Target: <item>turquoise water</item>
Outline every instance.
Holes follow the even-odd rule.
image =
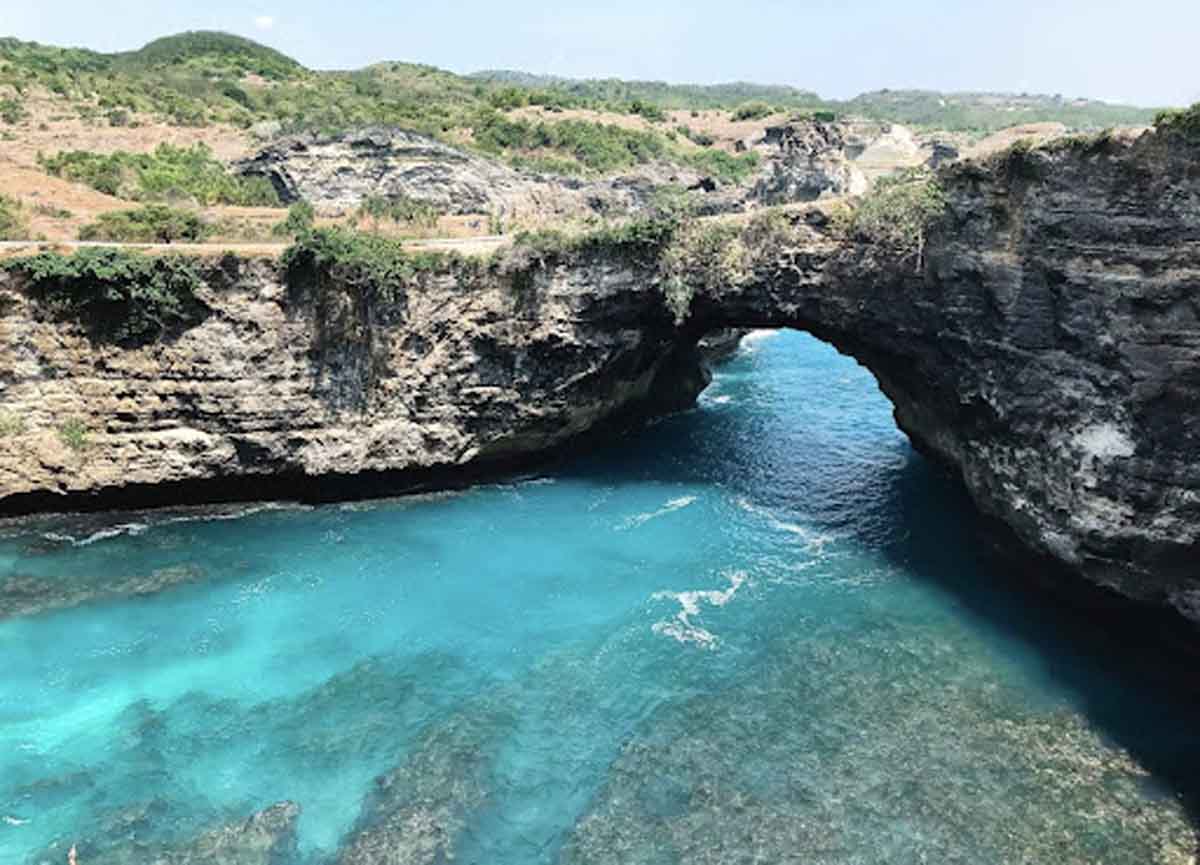
[[[300,805],[295,863],[354,862],[570,863],[1189,862],[1197,842],[1184,802],[1200,743],[1194,717],[1147,678],[1154,662],[1109,650],[1078,621],[997,579],[979,553],[963,495],[910,449],[869,373],[807,335],[756,335],[719,373],[697,410],[665,420],[542,476],[441,495],[339,506],[90,517],[9,527],[0,539],[0,863],[63,862],[71,842],[88,865],[134,841],[176,843],[285,799]],[[370,859],[362,844],[383,838],[392,859]]]

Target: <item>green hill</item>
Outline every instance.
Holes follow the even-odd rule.
[[[977,92],[949,93],[921,90],[885,90],[862,94],[845,102],[832,104],[841,112],[910,125],[962,131],[990,132],[1016,125],[1039,122],[1060,122],[1073,129],[1088,130],[1121,125],[1147,125],[1154,121],[1155,110],[1085,99],[1069,99],[1059,95],[1021,94]]]
[[[222,32],[208,31],[193,31],[157,39],[137,50],[113,56],[116,66],[132,71],[151,71],[159,69],[189,69],[209,74],[241,76],[253,73],[276,82],[286,80],[306,71],[300,63],[276,50],[246,38]]]

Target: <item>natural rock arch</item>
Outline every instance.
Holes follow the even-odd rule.
[[[694,346],[704,333],[729,327],[791,327],[811,332],[871,368],[894,405],[898,424],[919,447],[958,473],[980,510],[1007,525],[1027,548],[1128,597],[1164,605],[1200,623],[1200,211],[1199,143],[1167,129],[1132,141],[1103,138],[1013,151],[986,164],[963,163],[940,173],[948,205],[920,260],[800,222],[786,239],[749,228],[742,234],[743,268],[731,279],[710,258],[675,258],[653,233],[603,234],[563,248],[517,247],[499,264],[452,262],[416,273],[406,285],[388,291],[389,315],[374,314],[370,279],[354,283],[364,294],[328,304],[271,262],[220,263],[195,295],[213,314],[169,341],[133,347],[94,344],[82,330],[47,318],[18,273],[0,274],[0,411],[9,419],[0,456],[0,512],[286,496],[316,499],[465,481],[579,442],[616,422],[688,404],[705,384]],[[331,353],[324,344],[334,312],[339,333],[371,334]],[[70,448],[59,427],[67,417],[87,431],[87,448]]]

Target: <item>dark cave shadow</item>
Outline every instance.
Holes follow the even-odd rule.
[[[977,626],[1029,648],[1043,671],[1107,740],[1132,754],[1160,786],[1177,798],[1200,834],[1200,677],[1196,673],[1197,656],[1162,638],[1174,625],[1159,611],[1136,607],[1072,578],[1063,590],[1062,575],[1040,563],[1007,556],[1016,546],[979,515],[960,481],[904,444],[890,465],[879,468],[889,478],[870,487],[871,507],[899,529],[883,544],[868,531],[857,539],[950,597]],[[598,485],[644,482],[712,483],[744,493],[727,477],[715,479],[712,468],[680,455],[699,442],[736,463],[750,464],[755,457],[740,452],[759,448],[760,440],[716,412],[697,409],[661,420],[557,466],[555,473]],[[839,526],[854,538],[853,522]]]

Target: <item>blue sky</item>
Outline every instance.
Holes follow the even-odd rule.
[[[529,0],[433,0],[390,2],[375,0],[207,0],[0,0],[0,34],[115,51],[136,47],[154,37],[187,29],[220,29],[255,37],[317,68],[356,68],[378,60],[417,60],[461,72],[490,68],[512,68],[578,77],[612,76],[702,82],[737,80],[794,84],[836,98],[883,87],[919,87],[946,90],[981,89],[1059,93],[1150,105],[1186,104],[1200,100],[1200,0],[1089,0],[1017,0],[973,2],[850,0],[692,0],[534,3]]]

